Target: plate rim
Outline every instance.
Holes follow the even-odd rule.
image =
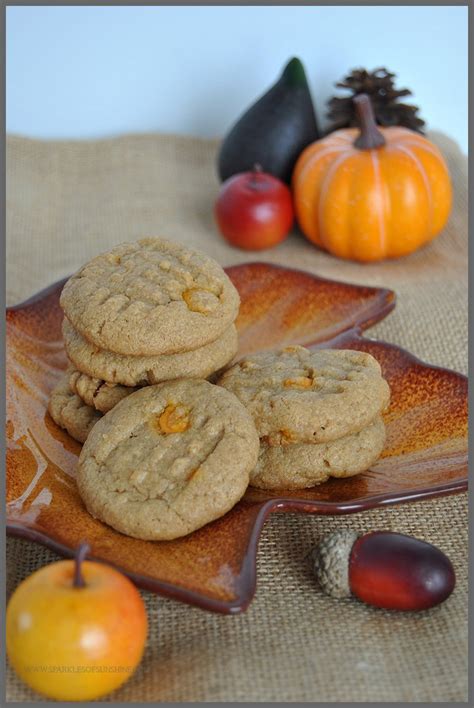
[[[234,600],[228,601],[216,599],[195,591],[129,571],[118,564],[98,558],[92,555],[86,558],[91,561],[105,563],[113,567],[128,577],[140,588],[161,596],[209,611],[226,615],[242,614],[247,610],[257,591],[257,553],[264,525],[270,514],[291,512],[311,514],[343,516],[377,508],[459,494],[468,490],[468,477],[429,488],[422,488],[401,493],[396,497],[381,494],[366,498],[368,506],[351,499],[336,506],[330,503],[301,500],[281,497],[261,502],[253,524],[239,574],[236,579],[236,585],[240,590]],[[65,558],[74,558],[74,550],[60,543],[49,536],[26,525],[6,522],[6,535],[37,543]]]

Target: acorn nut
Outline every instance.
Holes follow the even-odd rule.
[[[339,530],[323,539],[311,556],[314,572],[322,590],[334,598],[345,598],[353,595],[364,602],[379,608],[408,611],[428,609],[444,601],[455,588],[455,575],[453,567],[446,555],[433,545],[406,535],[383,531],[376,531],[361,536],[350,530]]]

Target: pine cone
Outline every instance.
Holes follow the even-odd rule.
[[[348,127],[354,127],[358,125],[352,100],[354,96],[363,93],[368,94],[371,99],[375,116],[378,124],[382,126],[403,126],[422,134],[425,123],[417,114],[419,107],[398,102],[398,99],[404,96],[413,95],[409,89],[396,89],[394,82],[395,74],[388,71],[382,67],[370,72],[364,69],[355,69],[340,82],[336,83],[336,87],[351,91],[351,97],[333,97],[328,102],[329,109],[327,116],[331,122],[328,132]]]

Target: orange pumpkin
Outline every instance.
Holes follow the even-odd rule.
[[[408,129],[400,127],[377,128],[370,100],[364,93],[354,99],[361,129],[341,129],[308,146],[300,156],[295,166],[292,182],[296,215],[301,230],[309,240],[338,257],[365,262],[397,257],[411,253],[434,238],[445,225],[451,209],[452,193],[448,169],[440,151],[426,138]]]

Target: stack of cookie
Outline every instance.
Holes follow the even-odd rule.
[[[310,487],[325,481],[330,477],[347,477],[368,469],[382,452],[385,440],[385,429],[381,414],[388,405],[390,394],[389,386],[382,376],[379,363],[368,353],[349,350],[309,350],[300,346],[290,346],[280,351],[259,353],[246,357],[226,371],[216,382],[235,394],[251,413],[260,438],[260,450],[258,462],[250,478],[250,485],[265,489],[294,489]]]
[[[83,443],[98,419],[125,397],[144,386],[183,377],[204,379],[222,368],[234,357],[237,350],[237,332],[234,324],[240,304],[239,295],[219,264],[205,255],[164,239],[148,238],[136,242],[123,244],[93,259],[68,280],[62,292],[60,303],[65,315],[63,335],[70,366],[51,396],[49,411],[56,423],[67,430],[72,437]]]

